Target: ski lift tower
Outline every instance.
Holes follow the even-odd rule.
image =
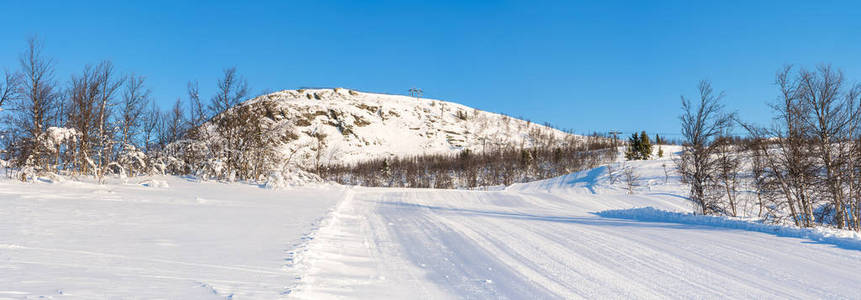
[[[417,88],[413,87],[415,88],[411,88],[408,90],[411,97],[416,97],[417,100],[419,100],[423,93],[423,92],[421,89]]]
[[[617,130],[612,130],[607,133],[613,136],[613,143],[614,147],[618,147],[617,143],[618,139],[618,135],[622,134],[622,132]]]

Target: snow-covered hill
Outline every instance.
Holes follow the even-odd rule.
[[[465,149],[476,151],[489,150],[493,147],[521,146],[530,147],[540,144],[561,143],[564,139],[577,137],[552,128],[503,115],[482,111],[455,103],[438,100],[396,95],[368,93],[341,88],[329,89],[313,89],[287,90],[264,95],[244,102],[239,106],[248,106],[261,118],[268,118],[275,123],[272,127],[274,132],[264,133],[284,142],[276,146],[283,157],[305,166],[312,164],[348,163],[383,157],[431,154],[453,154]],[[231,117],[238,109],[234,108],[225,112],[224,116]],[[218,133],[212,124],[208,123],[209,132]]]

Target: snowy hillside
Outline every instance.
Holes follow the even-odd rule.
[[[531,147],[537,144],[558,143],[570,135],[555,129],[502,115],[482,111],[451,102],[405,96],[368,93],[341,88],[327,89],[287,90],[257,97],[240,104],[252,108],[259,118],[269,118],[274,122],[272,131],[263,133],[284,141],[276,146],[284,159],[290,159],[304,166],[315,164],[346,163],[391,156],[456,153],[464,149],[479,151],[496,147]],[[236,112],[235,108],[223,114],[229,117]],[[208,123],[209,130],[217,136],[215,127]]]

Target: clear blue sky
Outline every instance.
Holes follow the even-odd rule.
[[[851,80],[861,79],[861,5],[856,1],[675,1],[655,2],[571,1],[548,2],[526,1],[438,1],[416,2],[388,1],[232,1],[210,2],[156,1],[0,1],[0,68],[14,69],[28,37],[37,34],[46,44],[46,53],[56,59],[58,80],[66,80],[86,64],[110,58],[120,71],[145,75],[154,94],[164,106],[185,94],[186,81],[198,79],[203,95],[209,95],[222,68],[236,65],[255,91],[290,89],[306,86],[345,87],[366,91],[405,93],[409,87],[422,87],[427,97],[455,101],[484,110],[505,113],[584,132],[614,129],[678,133],[679,95],[694,95],[697,81],[709,78],[717,90],[727,91],[727,105],[748,120],[766,124],[771,119],[766,102],[776,98],[773,75],[784,64],[812,66],[827,62],[843,69]]]

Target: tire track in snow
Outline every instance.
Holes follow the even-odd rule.
[[[464,274],[475,274],[487,265],[503,274],[498,277],[524,277],[530,289],[552,291],[532,298],[623,297],[652,298],[723,297],[791,298],[800,297],[848,297],[855,288],[847,284],[860,276],[850,270],[861,265],[847,250],[816,247],[758,233],[658,223],[647,224],[604,219],[589,214],[586,208],[619,205],[627,201],[647,201],[642,197],[614,196],[574,195],[575,199],[563,199],[556,195],[533,193],[522,195],[506,192],[504,202],[493,200],[502,194],[449,191],[410,190],[381,193],[379,213],[389,220],[408,220],[397,236],[416,264],[425,264],[428,260],[477,261],[473,264],[447,267],[430,266],[430,278],[447,278]],[[448,284],[459,295],[466,297],[480,295],[482,287],[476,283],[436,280],[440,284]],[[835,283],[829,283],[826,276],[811,276],[805,273],[809,268],[815,274],[823,271],[843,277]],[[511,290],[496,290],[500,297],[523,295]],[[816,263],[811,257],[822,257],[838,262]],[[566,212],[565,201],[573,203]],[[679,205],[667,201],[668,206]]]
[[[505,258],[487,254],[484,248],[480,247],[468,236],[459,233],[460,228],[452,228],[450,223],[442,221],[426,207],[414,205],[420,203],[413,192],[398,192],[385,195],[376,211],[391,223],[397,221],[397,226],[393,231],[394,237],[401,244],[412,261],[430,272],[429,279],[437,284],[462,298],[522,299],[529,298],[542,299],[551,298],[553,294],[549,291],[532,283],[517,272],[506,267],[502,262]],[[414,200],[415,203],[396,202],[398,198]],[[396,203],[404,203],[402,207]]]
[[[350,191],[345,199],[338,205],[324,225],[318,230],[302,255],[302,263],[305,270],[298,285],[290,292],[292,296],[304,299],[324,299],[349,297],[370,298],[407,298],[411,297],[428,298],[440,298],[446,294],[424,281],[424,271],[414,266],[403,257],[399,247],[390,240],[386,227],[388,223],[382,221],[373,211],[376,202],[363,199],[356,199],[358,195],[370,194],[365,189],[355,188]]]

